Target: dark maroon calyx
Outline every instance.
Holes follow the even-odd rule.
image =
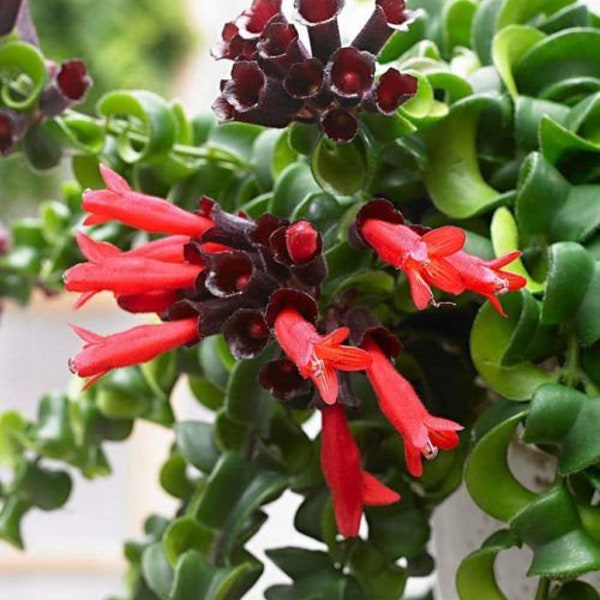
[[[248,359],[253,358],[262,352],[270,338],[270,331],[263,314],[260,310],[245,308],[236,311],[225,323],[223,327],[223,335],[234,357],[238,359]]]
[[[358,123],[357,119],[352,113],[345,109],[340,107],[335,107],[323,113],[321,119],[321,127],[324,133],[331,139],[336,142],[343,143],[347,143],[353,140],[358,131]]]
[[[374,58],[371,54],[363,52],[351,47],[343,47],[336,51],[332,57],[327,69],[332,91],[336,94],[345,98],[359,98],[370,89],[373,83],[375,71],[375,62]]]

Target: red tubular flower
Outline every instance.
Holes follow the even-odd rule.
[[[322,399],[326,404],[334,404],[338,395],[339,385],[336,370],[347,371],[358,371],[366,369],[369,365],[371,359],[364,350],[340,344],[349,336],[349,329],[345,327],[339,328],[327,335],[323,336],[318,333],[313,325],[298,312],[291,308],[285,307],[275,316],[274,329],[277,340],[287,356],[294,362],[303,378],[311,378],[319,391]]]
[[[162,313],[178,298],[172,286],[166,289],[148,290],[145,281],[140,285],[138,281],[143,272],[131,274],[130,284],[119,283],[120,290],[126,286],[129,291],[117,292],[114,288],[115,282],[127,276],[127,270],[120,271],[122,264],[130,264],[135,268],[141,258],[144,265],[148,266],[147,258],[151,260],[150,264],[162,271],[169,270],[170,266],[156,263],[173,263],[181,274],[180,266],[190,267],[184,263],[183,248],[189,240],[189,236],[171,236],[150,242],[137,248],[124,252],[109,242],[97,242],[82,232],[77,232],[77,241],[82,253],[90,262],[77,265],[65,273],[65,280],[69,278],[68,290],[73,286],[83,286],[91,288],[83,291],[73,307],[80,308],[98,292],[109,289],[115,292],[119,306],[130,312],[153,312]],[[109,288],[104,285],[95,288],[89,275],[91,271],[96,279],[102,275],[114,283]],[[122,259],[126,259],[126,263],[118,263]],[[102,264],[102,268],[96,268],[97,264]],[[90,266],[80,269],[85,264]],[[86,277],[85,284],[81,277]],[[106,269],[112,269],[109,274]]]
[[[73,330],[85,341],[83,349],[79,354],[69,360],[69,367],[71,371],[81,377],[89,377],[83,389],[85,389],[109,371],[115,368],[130,366],[151,360],[161,354],[182,345],[194,342],[199,338],[197,317],[183,320],[169,322],[153,325],[141,325],[120,333],[107,336],[101,336],[80,327],[72,326]]]
[[[387,505],[400,500],[400,495],[383,484],[371,474],[361,470],[361,461],[360,452],[351,434],[347,421],[344,407],[337,404],[321,411],[322,417],[321,463],[325,480],[332,494],[334,510],[339,533],[345,537],[357,537],[364,505]]]
[[[417,308],[424,309],[433,300],[432,285],[452,294],[458,294],[464,291],[465,287],[459,272],[447,258],[461,249],[465,242],[465,233],[460,228],[449,226],[441,227],[420,235],[408,226],[398,223],[391,223],[375,219],[367,219],[361,224],[360,233],[363,239],[374,248],[382,260],[405,272],[409,281],[412,298]]]
[[[167,263],[147,256],[145,252],[151,256],[174,258],[173,239],[160,240],[125,253],[107,242],[98,242],[79,232],[77,239],[83,254],[90,262],[77,264],[66,271],[63,276],[66,290],[93,294],[106,290],[119,294],[144,294],[149,292],[173,290],[193,287],[197,276],[203,270],[203,266],[184,263],[171,262]],[[78,303],[79,306],[89,298],[88,296]],[[175,245],[179,244],[178,238],[175,238]],[[183,252],[182,245],[178,253]]]
[[[428,459],[434,459],[439,449],[451,449],[457,446],[459,440],[456,432],[462,429],[460,425],[450,420],[432,416],[423,405],[411,384],[398,373],[381,348],[372,338],[367,336],[362,345],[372,358],[371,366],[366,369],[367,376],[378,398],[380,409],[388,420],[403,437],[408,471],[415,477],[421,476],[423,469],[421,461],[421,455]]]
[[[213,226],[212,221],[202,216],[191,213],[180,208],[163,199],[133,191],[125,180],[116,173],[104,165],[100,165],[100,171],[108,189],[104,190],[87,190],[83,196],[83,209],[92,214],[84,220],[84,225],[94,225],[101,224],[114,219],[132,227],[153,233],[181,234],[196,237]]]
[[[527,284],[527,280],[522,276],[500,269],[521,256],[521,251],[514,251],[495,259],[487,261],[462,251],[460,251],[446,258],[460,273],[465,288],[485,296],[499,313],[506,316],[496,295],[521,289]]]

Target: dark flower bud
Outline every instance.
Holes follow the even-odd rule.
[[[288,221],[274,215],[266,213],[260,216],[256,221],[256,227],[250,234],[250,238],[253,242],[262,246],[268,247],[270,243],[270,237],[275,231],[288,224]]]
[[[43,94],[40,100],[40,109],[46,117],[53,117],[60,114],[71,105],[82,101],[88,88],[91,84],[91,80],[88,75],[84,62],[78,59],[63,62],[57,72],[54,67],[50,82]]]
[[[357,214],[349,230],[349,242],[355,247],[361,249],[368,248],[371,246],[362,238],[361,229],[367,219],[375,219],[395,224],[405,224],[405,220],[403,216],[388,199],[380,198],[376,198],[363,205]]]
[[[314,97],[321,91],[324,78],[324,69],[322,63],[317,59],[312,58],[293,64],[285,77],[283,85],[286,92],[294,98],[301,99],[306,99]]]
[[[381,49],[396,29],[405,29],[412,15],[406,8],[404,0],[377,0],[377,4],[370,18],[353,41],[351,45],[360,50],[364,50],[376,55]]]
[[[295,8],[301,21],[308,26],[320,25],[336,19],[343,8],[344,4],[344,0],[295,0]]]
[[[27,124],[25,115],[8,109],[0,110],[0,154],[6,156],[11,153],[16,143],[22,138],[26,131]]]
[[[207,270],[205,286],[213,295],[219,298],[226,298],[244,293],[254,272],[254,265],[252,261],[246,253],[239,251],[232,251],[213,254],[208,253],[204,256],[204,260]]]
[[[410,11],[407,11],[404,0],[376,0],[377,7],[381,8],[385,16],[388,25],[396,29],[403,29],[405,25],[409,20],[411,16]]]
[[[231,73],[232,78],[226,83],[222,94],[226,101],[233,106],[235,110],[242,113],[257,107],[261,98],[266,83],[266,79],[257,62],[253,61],[239,61],[234,64]]]
[[[361,346],[367,338],[373,339],[377,343],[387,356],[391,358],[395,357],[400,353],[402,346],[398,338],[383,326],[378,318],[372,310],[364,306],[356,306],[349,309],[344,316],[344,324],[350,328],[350,338],[354,345]]]
[[[269,74],[276,77],[280,77],[284,75],[291,65],[303,60],[307,57],[306,51],[302,48],[296,27],[292,24],[272,21],[265,29],[257,45],[258,55],[261,67]]]
[[[346,98],[359,98],[370,89],[373,83],[375,71],[375,61],[372,55],[368,53],[359,51],[351,47],[344,47],[336,51],[332,57],[327,69],[332,91],[339,96]]]
[[[281,0],[254,0],[250,8],[242,13],[235,22],[239,29],[239,33],[242,37],[247,39],[260,36],[273,18],[281,13]]]
[[[292,308],[308,321],[314,324],[318,314],[317,302],[308,294],[299,290],[288,288],[282,288],[275,291],[270,298],[265,316],[267,324],[272,328],[278,314],[285,308]]]
[[[295,364],[287,358],[281,358],[281,359],[270,361],[264,365],[259,373],[259,384],[276,398],[285,401],[307,394],[310,390],[310,383],[308,379],[302,378]]]
[[[308,27],[310,43],[313,55],[325,64],[331,56],[341,45],[337,16],[344,6],[344,0],[295,0],[295,7],[300,21]]]
[[[231,352],[236,359],[247,359],[255,357],[263,350],[270,338],[270,332],[267,324],[261,311],[256,309],[238,309],[225,323],[223,329],[223,334]]]
[[[255,56],[256,52],[256,40],[251,40],[245,39],[240,35],[239,28],[235,22],[229,22],[224,25],[221,36],[221,42],[215,48],[211,49],[211,54],[216,60],[225,59],[235,60],[238,59],[252,60]]]
[[[368,108],[372,107],[379,112],[383,114],[389,115],[393,114],[400,105],[412,97],[417,91],[418,85],[418,81],[414,76],[407,74],[403,74],[391,67],[382,75],[365,101]]]
[[[321,118],[321,127],[324,133],[335,142],[344,143],[352,141],[358,132],[358,122],[356,117],[350,112],[343,108],[337,107],[328,110],[324,112]]]

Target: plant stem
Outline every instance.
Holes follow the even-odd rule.
[[[548,595],[550,588],[550,579],[542,576],[539,580],[534,600],[548,600]]]

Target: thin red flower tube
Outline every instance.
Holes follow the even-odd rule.
[[[377,478],[361,469],[361,458],[359,449],[351,434],[347,420],[345,408],[341,405],[337,404],[322,410],[321,465],[325,480],[332,494],[335,517],[339,533],[345,537],[358,537],[363,505],[386,505],[400,500],[400,495],[380,482]]]
[[[340,344],[349,337],[349,329],[345,327],[340,328],[324,336],[319,334],[313,324],[306,320],[298,311],[285,306],[275,317],[274,326],[275,336],[281,347],[290,360],[296,365],[303,378],[310,378],[317,388],[323,401],[330,405],[335,403],[338,395],[339,384],[336,370],[347,371],[361,371],[368,367],[371,361],[370,357],[364,350]]]
[[[91,214],[84,220],[84,225],[95,225],[104,223],[111,220],[117,220],[126,225],[152,233],[181,234],[197,237],[213,226],[213,222],[205,217],[184,210],[161,198],[151,196],[132,190],[125,179],[104,165],[100,165],[100,172],[108,189],[102,190],[88,190],[84,193],[82,207]]]
[[[88,377],[84,389],[88,387],[109,371],[116,368],[130,366],[146,362],[153,359],[159,355],[180,346],[194,342],[198,339],[198,319],[194,317],[186,319],[158,324],[141,325],[125,331],[106,336],[102,336],[77,326],[72,326],[73,330],[85,341],[83,350],[69,360],[69,367],[71,371],[81,377]]]
[[[507,292],[519,290],[527,284],[527,280],[523,277],[502,268],[520,257],[522,253],[518,250],[488,261],[461,251],[454,254],[447,259],[460,273],[465,289],[473,291],[486,297],[492,305],[501,315],[505,315],[497,296]]]
[[[457,431],[463,430],[462,426],[450,420],[431,415],[422,403],[411,384],[396,370],[382,349],[375,340],[367,335],[361,346],[368,352],[372,359],[372,363],[366,370],[367,376],[377,396],[380,409],[392,425],[400,434],[404,440],[405,454],[408,471],[417,478],[422,475],[423,469],[421,458],[434,459],[440,449],[451,449],[457,446],[459,442]]]

